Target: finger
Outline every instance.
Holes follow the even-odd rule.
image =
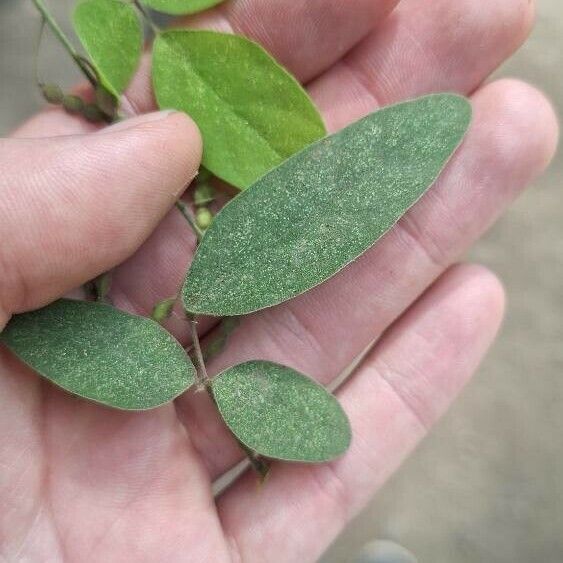
[[[199,16],[181,19],[176,25],[214,29],[244,35],[259,42],[301,80],[306,81],[322,72],[349,50],[389,14],[399,0],[349,0],[345,4],[339,0],[242,0],[220,6]],[[71,116],[58,109],[50,109],[35,116],[14,131],[13,135],[19,137],[33,137],[60,134],[70,134],[91,130],[92,126],[76,116]],[[126,94],[127,109],[137,113],[152,111],[155,107],[150,74],[150,57],[146,55]]]
[[[185,20],[189,24],[232,32],[246,36],[260,43],[278,60],[295,74],[302,82],[306,82],[332,65],[391,12],[399,0],[349,0],[345,2],[338,0],[240,0],[223,4],[214,10],[204,13],[195,20]]]
[[[337,395],[350,418],[353,435],[352,447],[341,459],[326,465],[275,465],[266,484],[257,492],[255,475],[247,474],[220,498],[218,508],[227,535],[232,537],[241,561],[260,561],[265,553],[275,554],[274,561],[316,560],[346,524],[367,502],[371,496],[395,470],[446,409],[475,370],[493,340],[501,321],[503,309],[503,290],[497,279],[482,267],[462,266],[448,271],[390,330],[365,360],[352,378]],[[272,531],[292,529],[292,541],[288,543],[283,535]]]
[[[498,62],[520,43],[531,25],[531,3],[513,0],[503,0],[477,8],[467,0],[455,3],[445,1],[421,3],[421,0],[407,0],[381,25],[379,29],[341,63],[313,84],[311,91],[319,103],[331,128],[338,128],[366,112],[375,109],[374,94],[365,86],[374,76],[356,72],[351,76],[346,76],[348,61],[354,59],[357,67],[368,72],[379,59],[386,61],[376,84],[387,84],[388,101],[402,94],[414,94],[420,80],[420,92],[433,84],[425,79],[430,76],[444,88],[474,88]],[[190,250],[180,249],[177,255],[168,254],[170,269],[168,275],[142,276],[132,283],[126,267],[120,271],[119,278],[125,280],[123,291],[119,291],[120,281],[116,285],[116,300],[126,307],[133,307],[136,312],[148,312],[155,302],[170,295],[177,290],[191,256]],[[144,252],[132,260],[131,267],[135,272],[147,272],[147,266],[157,259],[154,253]],[[161,248],[167,245],[160,233],[170,233],[179,219],[173,216],[154,236],[153,247]],[[139,93],[139,100],[150,98],[148,77],[140,75],[132,89]],[[449,33],[444,34],[439,22],[443,22]],[[401,90],[402,81],[411,88]],[[175,328],[181,331],[182,323],[175,323]],[[475,50],[476,37],[481,48]],[[163,278],[169,280],[165,287],[162,283]],[[185,330],[177,335],[185,338]],[[436,25],[441,32],[433,32]],[[386,40],[378,39],[381,34]]]
[[[353,6],[333,0],[313,2],[288,2],[287,6],[276,2],[254,1],[229,3],[227,8],[221,8],[208,13],[191,23],[200,27],[221,28],[248,35],[258,41],[263,40],[266,47],[302,79],[317,74],[356,43],[394,7],[396,0],[386,0],[374,3],[370,0],[354,0]],[[180,245],[185,239],[185,226],[178,214],[172,212],[151,239],[150,247],[159,252],[143,252],[141,256],[136,256],[115,275],[114,296],[116,304],[137,313],[148,313],[157,301],[176,294],[192,254],[191,245]],[[21,138],[90,132],[94,126],[54,108],[50,108],[30,120],[14,132],[12,136]],[[151,87],[149,60],[147,56],[126,94],[126,103],[130,111],[137,113],[151,110],[155,105]],[[181,338],[186,338],[185,323],[180,319],[173,318],[167,326]],[[147,263],[158,275],[147,278]],[[134,272],[143,272],[135,284],[131,283]],[[167,269],[152,268],[157,262]]]
[[[200,162],[201,142],[196,126],[183,114],[166,112],[146,115],[94,134],[39,140],[22,140],[4,139],[0,144],[0,329],[11,314],[39,307],[124,260],[146,239],[196,173]]]
[[[45,477],[45,464],[38,472],[41,478],[38,484],[48,496],[51,514],[56,515],[57,528],[65,546],[65,557],[70,561],[115,561],[124,553],[123,561],[178,561],[178,553],[189,553],[193,561],[216,560],[208,556],[215,553],[218,561],[227,561],[227,550],[218,520],[208,477],[191,445],[189,437],[178,422],[173,407],[169,405],[148,412],[134,413],[107,409],[94,404],[69,400],[68,395],[53,387],[45,386],[41,408],[41,417],[35,416],[35,422],[40,428],[43,451],[48,453],[48,484]],[[13,559],[36,561],[37,556],[22,556]],[[38,516],[35,505],[30,523]]]
[[[368,38],[340,63],[312,85],[311,91],[321,107],[328,124],[332,129],[338,128],[367,112],[377,108],[373,93],[363,84],[385,85],[386,97],[383,102],[397,101],[401,96],[408,96],[434,89],[457,89],[466,94],[485,79],[489,72],[521,43],[531,27],[533,4],[527,1],[503,0],[480,7],[466,0],[460,2],[405,0]],[[122,280],[132,280],[124,285],[123,303],[132,300],[141,312],[149,310],[153,303],[166,295],[158,294],[162,286],[160,280],[144,276],[129,276],[126,268],[119,273]],[[170,263],[176,264],[167,277],[175,288],[180,285],[191,256],[181,251]],[[154,260],[154,255],[143,252],[142,256],[134,257],[135,272],[146,270],[145,264]],[[351,64],[357,67],[353,79],[344,74]],[[154,237],[161,241],[154,245],[161,247],[163,243],[157,232]],[[183,339],[187,336],[185,330],[177,334]],[[182,330],[182,324],[175,323],[174,328]],[[476,42],[480,49],[473,47]]]
[[[551,107],[542,95],[529,86],[513,81],[500,81],[485,87],[473,96],[474,122],[464,144],[438,182],[392,231],[359,259],[324,284],[289,302],[245,318],[229,340],[223,354],[209,365],[211,373],[217,373],[228,366],[254,358],[267,359],[292,366],[327,384],[335,378],[450,264],[457,259],[491,224],[530,180],[542,171],[553,155],[557,137],[557,124]],[[213,406],[203,398],[188,394],[178,401],[178,410],[187,426],[204,430],[194,433],[194,443],[206,461],[212,475],[217,476],[241,459],[241,453],[216,416]]]
[[[9,137],[13,138],[30,139],[48,137],[54,137],[68,135],[84,134],[96,131],[100,129],[100,125],[91,123],[87,121],[82,117],[77,115],[68,113],[58,106],[47,106],[40,111],[32,116],[10,132]]]
[[[441,91],[456,91],[463,94],[471,93],[499,65],[521,45],[532,28],[534,16],[534,2],[529,0],[500,0],[493,2],[477,3],[470,0],[404,0],[383,24],[366,38],[325,74],[310,85],[310,91],[323,113],[330,129],[335,130],[381,106],[427,93]]]

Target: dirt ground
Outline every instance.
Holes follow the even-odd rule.
[[[323,558],[324,563],[350,562],[362,543],[375,538],[395,539],[412,550],[423,563],[559,563],[563,562],[563,223],[563,159],[561,150],[549,172],[524,196],[467,258],[485,263],[500,275],[507,288],[509,303],[507,319],[499,339],[478,374],[455,405],[430,436],[359,517],[347,529]],[[33,40],[36,22],[28,2],[20,0],[0,0],[0,135],[38,108],[39,100],[33,85]],[[498,74],[522,77],[545,89],[561,112],[563,106],[563,8],[560,0],[539,0],[538,25],[529,42]],[[77,77],[54,44],[44,50],[41,65],[52,79],[71,84]],[[59,0],[50,3],[63,13],[72,0]]]

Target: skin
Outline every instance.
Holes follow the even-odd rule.
[[[120,413],[78,400],[40,380],[5,350],[0,352],[0,554],[5,561],[314,561],[408,455],[470,378],[495,336],[503,315],[504,291],[495,276],[478,265],[452,265],[549,163],[557,143],[557,123],[548,101],[532,87],[514,80],[486,82],[490,73],[522,44],[533,25],[533,3],[528,0],[501,0],[486,3],[467,0],[378,0],[239,0],[182,23],[233,31],[259,40],[307,85],[332,131],[383,105],[432,91],[451,90],[471,96],[476,117],[466,141],[435,186],[382,241],[334,279],[289,303],[245,318],[222,355],[209,365],[211,373],[241,360],[260,358],[283,362],[328,383],[374,340],[375,345],[338,395],[351,420],[354,438],[350,451],[340,460],[322,466],[274,465],[270,479],[259,492],[253,475],[247,472],[216,500],[212,495],[211,482],[241,459],[241,452],[215,416],[205,394],[189,392],[171,405],[146,413]],[[151,114],[101,131],[56,109],[46,109],[0,143],[0,329],[12,314],[41,306],[125,260],[116,271],[112,298],[121,307],[145,315],[156,301],[176,293],[194,249],[194,238],[172,204],[198,169],[202,145],[195,125],[182,114]],[[153,110],[146,65],[128,91],[127,106],[140,114]],[[177,317],[168,327],[187,344],[186,325]],[[200,322],[201,337],[211,337],[213,322]]]

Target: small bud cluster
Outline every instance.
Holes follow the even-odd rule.
[[[81,115],[88,121],[92,123],[111,122],[115,117],[116,113],[117,101],[113,95],[103,88],[98,87],[96,91],[96,101],[93,103],[84,101],[80,96],[72,94],[65,94],[61,88],[55,84],[39,84],[40,90],[45,100],[50,104],[63,107],[70,114]]]
[[[207,206],[215,200],[215,189],[209,182],[211,175],[207,170],[202,169],[198,178],[198,183],[194,193],[194,204],[197,208],[196,213],[196,223],[198,227],[204,231],[209,228],[213,220],[213,214]]]

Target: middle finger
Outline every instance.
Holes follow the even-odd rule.
[[[557,135],[556,122],[551,107],[539,93],[529,86],[513,81],[501,81],[487,86],[473,95],[474,121],[466,140],[438,182],[381,241],[336,276],[305,294],[279,306],[245,317],[230,339],[222,355],[208,365],[211,374],[215,374],[228,366],[251,359],[264,359],[285,364],[309,374],[326,385],[351,363],[355,357],[375,339],[463,252],[483,233],[527,183],[544,169],[554,152]],[[214,407],[204,396],[188,393],[177,401],[179,412],[192,437],[194,444],[206,462],[214,478],[240,459],[241,453],[213,411]]]
[[[530,30],[533,17],[533,3],[526,0],[503,0],[477,5],[471,0],[403,0],[397,9],[340,61],[310,85],[310,91],[319,105],[330,128],[337,129],[375,109],[379,100],[386,104],[399,101],[404,98],[437,90],[456,90],[466,95],[474,90],[502,60],[512,53],[522,42]],[[164,277],[158,270],[156,276],[138,276],[147,269],[147,263],[159,262],[158,254],[144,250],[132,259],[129,265],[119,270],[117,283],[121,286],[120,294],[126,306],[133,299],[139,312],[146,312],[157,299],[166,297],[179,286],[191,258],[191,253],[180,249],[174,259],[171,248],[165,251],[170,267]],[[186,228],[176,216],[169,219],[160,229],[164,234],[156,233],[151,243],[161,252],[168,243],[164,235],[173,231],[172,222],[177,223],[178,238]],[[181,321],[176,320],[171,326],[183,340],[187,336]]]

